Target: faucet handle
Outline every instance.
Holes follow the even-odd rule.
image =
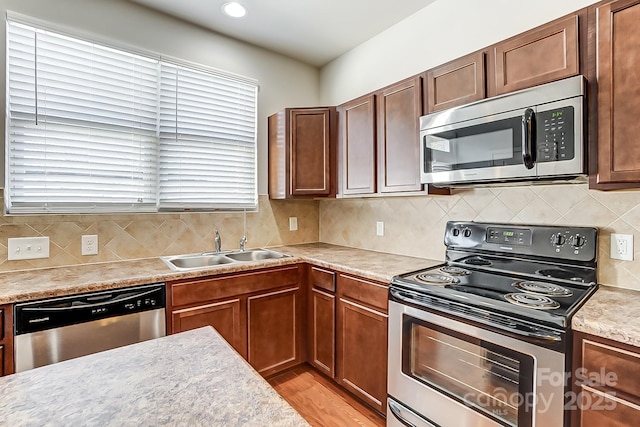
[[[246,235],[243,235],[239,241],[240,251],[243,252],[245,251],[245,245],[247,241],[247,239]]]
[[[215,233],[214,242],[215,240],[215,250],[217,253],[221,252],[221,248],[222,246],[221,241],[221,237],[218,230],[216,230]]]

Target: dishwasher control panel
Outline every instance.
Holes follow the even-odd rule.
[[[166,303],[166,288],[164,283],[156,283],[156,284],[91,293],[75,295],[16,304],[14,310],[15,336],[65,326],[158,309],[164,310]]]

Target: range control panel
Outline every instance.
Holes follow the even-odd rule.
[[[515,254],[590,262],[595,261],[597,253],[597,229],[592,227],[551,226],[533,225],[481,223],[477,222],[462,222],[448,221],[446,228],[444,242],[448,249],[464,249],[483,250],[508,254]]]

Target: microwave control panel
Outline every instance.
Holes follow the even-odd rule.
[[[568,160],[573,159],[575,154],[574,145],[574,108],[570,106],[544,111],[540,111],[536,113],[537,133],[536,143],[537,147],[537,162],[550,162]]]

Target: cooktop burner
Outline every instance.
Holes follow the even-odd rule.
[[[523,293],[512,293],[504,295],[504,298],[510,303],[530,308],[546,310],[551,310],[559,308],[560,304],[547,296]]]
[[[549,296],[560,297],[565,297],[570,296],[574,293],[568,289],[564,287],[550,283],[546,282],[534,281],[520,281],[513,283],[513,287],[526,293],[533,294]]]
[[[468,258],[464,260],[465,265],[466,264],[478,266],[487,266],[492,264],[493,263],[489,260],[485,258],[478,256],[473,256],[475,257]]]
[[[440,268],[440,271],[455,276],[465,276],[470,274],[471,273],[467,270],[460,267],[452,266],[447,265]]]
[[[416,275],[416,278],[421,281],[429,284],[438,285],[442,285],[455,284],[459,283],[459,279],[455,277],[449,275],[436,273],[424,273]]]
[[[575,281],[580,281],[580,282],[584,281],[583,278],[579,277],[576,272],[559,268],[550,268],[548,269],[541,269],[536,271],[535,273],[544,276],[553,278],[570,280]]]

